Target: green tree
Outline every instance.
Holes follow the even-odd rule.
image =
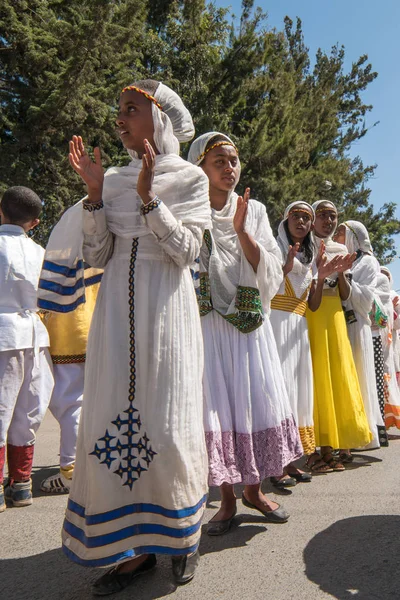
[[[123,82],[130,80],[131,65],[141,60],[140,50],[146,6],[142,0],[126,0],[119,2],[108,0],[3,0],[0,11],[0,102],[3,109],[0,118],[0,158],[1,188],[17,184],[30,186],[45,200],[41,226],[35,237],[45,243],[49,232],[63,209],[82,196],[83,187],[68,165],[68,141],[73,134],[80,133],[91,143],[99,143],[104,148],[113,150],[115,142],[110,115]]]
[[[364,166],[360,158],[351,159],[350,150],[353,144],[367,134],[366,117],[371,109],[363,100],[363,92],[377,76],[365,55],[355,61],[348,73],[344,67],[344,47],[336,46],[328,53],[320,49],[312,62],[305,44],[300,19],[295,24],[286,17],[282,32],[269,28],[267,17],[251,0],[243,0],[239,21],[234,20],[231,12],[200,0],[117,0],[3,0],[0,10],[0,101],[3,110],[0,119],[0,187],[18,183],[29,185],[38,191],[45,200],[44,222],[39,237],[44,242],[60,211],[82,195],[82,185],[67,165],[67,143],[72,133],[81,133],[90,144],[100,143],[106,160],[119,165],[128,158],[113,132],[113,110],[121,87],[136,79],[150,76],[168,83],[181,94],[193,115],[198,135],[213,128],[230,134],[239,146],[242,165],[242,186],[250,185],[254,196],[266,204],[273,225],[277,225],[288,203],[300,198],[311,202],[326,196],[337,203],[343,217],[361,219],[370,231],[378,257],[385,262],[394,255],[393,235],[400,231],[400,223],[395,217],[393,204],[384,205],[377,213],[371,205],[368,181],[374,172],[374,166]]]

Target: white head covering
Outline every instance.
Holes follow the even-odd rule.
[[[159,83],[153,96],[161,106],[162,110],[152,101],[152,114],[154,126],[154,140],[156,147],[160,154],[179,154],[180,142],[190,141],[194,137],[195,130],[191,116],[178,94],[164,84]],[[129,155],[133,158],[139,157],[136,152],[132,150],[128,150]],[[149,91],[144,89],[143,91]]]
[[[348,250],[351,255],[358,250],[371,255],[373,251],[368,232],[365,226],[360,222],[351,220],[343,223],[346,229],[346,234],[345,243]]]
[[[216,131],[212,131],[204,134],[200,136],[192,143],[190,148],[188,157],[188,161],[196,165],[200,165],[200,164],[204,158],[204,153],[209,141],[216,137],[222,137],[229,144],[236,148],[234,142],[226,135]]]
[[[332,209],[337,213],[337,208],[333,202],[325,199],[321,199],[313,203],[312,206],[315,212],[318,209],[319,205],[323,204],[327,204],[331,205]]]
[[[331,234],[331,235],[325,238],[320,238],[314,234],[314,241],[318,249],[322,239],[323,239],[328,257],[331,260],[335,255],[339,254],[343,255],[348,253],[345,245],[335,242],[332,238],[335,232],[335,229]],[[312,206],[315,212],[316,216],[318,208],[321,204],[328,204],[337,214],[337,208],[334,203],[328,200],[322,199],[313,203]]]
[[[315,212],[313,206],[312,206],[308,203],[307,202],[302,200],[298,200],[288,205],[288,206],[285,210],[284,217],[282,222],[286,220],[288,218],[289,214],[294,207],[299,205],[300,206],[302,205],[308,208],[312,218],[312,222],[314,222],[315,218]]]
[[[380,266],[380,271],[386,275],[390,283],[392,284],[393,280],[392,275],[388,267],[384,266]]]
[[[285,211],[283,220],[279,223],[277,241],[283,256],[284,262],[288,254],[290,245],[289,241],[284,224],[287,220],[291,210],[297,206],[303,206],[308,208],[313,222],[315,218],[315,215],[313,207],[305,201],[295,201],[288,206]],[[299,257],[295,257],[294,263],[293,272],[304,270],[308,271],[310,267],[310,264],[305,265],[302,260],[302,253],[298,253]]]

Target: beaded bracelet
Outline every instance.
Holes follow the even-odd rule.
[[[162,201],[161,200],[158,196],[155,196],[154,199],[147,204],[142,204],[140,208],[140,212],[142,216],[146,215],[150,212],[155,209],[160,205]]]
[[[101,200],[95,203],[85,202],[84,200],[83,205],[83,209],[88,211],[91,212],[102,209],[104,207],[103,200]]]

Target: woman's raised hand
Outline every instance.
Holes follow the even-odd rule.
[[[329,263],[326,254],[324,254],[320,262],[318,269],[318,280],[324,280],[338,270],[341,263],[343,257],[341,255],[335,256]]]
[[[286,261],[285,265],[283,267],[283,272],[285,276],[292,271],[294,264],[294,260],[300,248],[300,243],[298,242],[293,245],[294,246],[289,245],[289,250]]]
[[[98,147],[94,148],[94,155],[95,161],[93,162],[86,152],[81,136],[74,136],[69,143],[69,161],[72,167],[80,176],[87,186],[88,189],[89,201],[94,202],[101,201],[104,177],[104,170],[102,165],[100,149]]]
[[[250,188],[246,188],[245,191],[244,196],[238,196],[237,203],[236,211],[233,220],[233,226],[235,231],[238,235],[244,232],[247,213],[248,207],[248,202],[250,198]]]
[[[350,270],[354,262],[357,257],[357,253],[352,253],[354,254],[341,255],[341,261],[336,270],[339,273],[345,273],[346,271]]]
[[[155,194],[152,190],[152,186],[154,178],[155,164],[155,159],[156,155],[154,149],[146,138],[144,141],[144,147],[145,151],[142,157],[142,168],[139,175],[137,183],[137,191],[144,204],[147,204],[155,198]]]

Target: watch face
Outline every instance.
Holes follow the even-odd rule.
[[[347,324],[352,324],[356,322],[357,322],[357,320],[354,310],[345,310],[345,317]]]
[[[337,279],[332,279],[326,278],[325,280],[325,284],[332,288],[334,288],[337,284]]]

